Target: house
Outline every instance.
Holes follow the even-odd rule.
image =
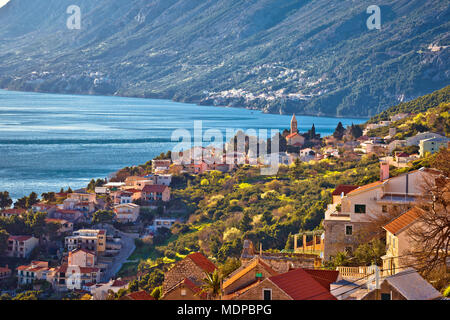
[[[120,298],[120,300],[156,300],[155,298],[146,292],[144,291],[139,291],[137,292],[133,292],[126,295]]]
[[[11,235],[8,239],[8,243],[6,253],[6,255],[10,257],[23,258],[28,258],[32,251],[37,247],[39,243],[39,239],[32,236],[24,235]]]
[[[50,223],[55,223],[60,225],[60,226],[57,232],[59,234],[73,232],[73,223],[69,221],[62,219],[58,219],[46,218],[45,221],[47,224]]]
[[[163,159],[159,160],[152,160],[152,166],[153,172],[163,172],[168,171],[172,162],[170,159]]]
[[[177,263],[169,270],[165,274],[163,285],[163,296],[171,289],[175,286],[179,285],[182,280],[189,279],[195,283],[201,283],[207,273],[211,273],[218,268],[201,253],[191,253],[182,260]]]
[[[400,113],[390,117],[391,121],[393,122],[401,120],[409,116],[409,114],[407,113]]]
[[[185,278],[168,290],[161,298],[161,300],[207,300],[207,293],[202,291],[201,287],[203,283],[199,282],[194,279]]]
[[[345,196],[350,192],[358,188],[358,186],[352,185],[338,185],[332,193],[332,202],[333,204],[337,204],[341,203],[341,199]]]
[[[450,144],[450,139],[449,139],[445,137],[441,138],[437,137],[438,138],[433,138],[421,140],[419,143],[419,153],[421,157],[423,157],[428,153],[433,154],[437,152],[442,148],[449,148]]]
[[[25,215],[27,211],[24,209],[5,209],[1,211],[0,212],[0,216],[4,217],[9,218],[13,216],[21,216]]]
[[[137,176],[130,176],[125,179],[125,187],[129,187],[141,190],[143,190],[141,189],[147,185],[156,184],[154,180],[150,178]]]
[[[82,267],[74,265],[63,264],[55,269],[51,278],[51,281],[54,287],[57,291],[76,290],[81,290],[86,284],[93,283],[98,283],[100,280],[100,269],[95,267]]]
[[[79,248],[84,249],[95,252],[96,254],[100,254],[106,251],[106,230],[81,229],[72,233],[74,234],[65,238],[65,245],[69,252]]]
[[[192,174],[201,174],[205,173],[208,169],[209,167],[207,163],[203,161],[202,161],[198,163],[191,163],[187,164],[184,166],[187,172],[191,173]]]
[[[39,212],[44,212],[50,214],[56,210],[57,209],[56,205],[53,205],[45,203],[40,202],[35,204],[34,203],[31,208],[34,213]]]
[[[439,173],[435,170],[422,168],[417,170],[402,174],[396,177],[389,178],[389,165],[384,162],[380,162],[380,180],[357,188],[347,193],[341,200],[340,206],[335,205],[329,206],[325,213],[325,218],[323,222],[325,231],[324,256],[325,260],[330,260],[337,252],[344,251],[350,251],[356,248],[359,243],[357,239],[369,225],[373,224],[373,220],[385,215],[392,209],[403,210],[414,205],[423,195],[422,185],[426,181],[433,182],[433,178]]]
[[[424,279],[420,275],[417,271],[412,268],[407,268],[402,271],[393,275],[387,277],[382,281],[379,289],[375,289],[365,296],[364,295],[363,300],[435,300],[442,299],[442,295],[430,284]]]
[[[424,140],[434,138],[445,138],[445,137],[437,133],[425,132],[421,133],[419,133],[412,137],[410,137],[406,138],[406,144],[407,146],[411,146],[416,145],[414,146],[419,146],[421,140]]]
[[[151,203],[159,201],[168,202],[170,199],[170,188],[164,185],[146,185],[142,190],[141,196],[141,200],[145,203]]]
[[[156,232],[161,228],[165,228],[170,229],[174,223],[178,221],[177,219],[173,218],[155,218],[153,222],[153,225],[149,227],[149,230]]]
[[[156,184],[159,185],[163,185],[170,186],[172,179],[172,174],[162,174],[158,175],[155,175],[156,181],[155,185]]]
[[[18,267],[17,269],[18,285],[32,284],[36,280],[47,280],[47,276],[49,272],[48,262],[44,261],[32,261],[30,265],[23,265]]]
[[[11,269],[8,268],[8,265],[4,266],[6,267],[0,267],[0,281],[7,279],[11,276],[12,272]]]
[[[136,204],[132,203],[128,203],[124,204],[120,204],[114,207],[115,219],[120,222],[125,223],[132,222],[136,222],[139,216],[140,206]]]
[[[128,288],[128,282],[119,279],[115,280],[111,279],[109,282],[105,283],[95,284],[97,285],[90,287],[90,291],[93,297],[93,300],[106,300],[107,297],[110,290],[116,294],[119,290]]]
[[[84,249],[76,249],[74,250],[69,252],[68,259],[68,265],[74,266],[85,267],[92,267],[96,266],[96,254],[95,252]]]
[[[80,222],[84,219],[84,215],[81,211],[75,210],[57,209],[56,211],[48,215],[50,217],[48,218],[56,219],[60,219],[68,221],[72,223]]]
[[[337,280],[339,275],[337,271],[321,270],[311,270],[299,268],[281,274],[275,275],[253,283],[247,287],[230,294],[223,297],[224,300],[337,300],[330,292],[330,285]]]
[[[383,275],[392,275],[400,271],[404,270],[405,267],[414,263],[413,258],[411,255],[414,251],[415,243],[408,232],[411,226],[419,222],[422,215],[426,213],[418,207],[414,207],[391,221],[383,227],[386,231],[386,255],[382,256],[383,264]]]
[[[255,257],[255,258],[243,266],[234,271],[223,283],[223,291],[225,295],[228,295],[247,287],[255,282],[260,281],[264,279],[279,274],[274,270],[259,257]]]
[[[392,141],[388,144],[387,149],[390,154],[392,154],[395,149],[400,148],[406,147],[407,141],[405,140],[395,140],[393,141]]]

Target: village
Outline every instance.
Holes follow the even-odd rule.
[[[300,231],[289,238],[291,251],[278,251],[258,245],[248,238],[243,241],[237,267],[225,276],[219,276],[219,266],[202,252],[191,252],[174,261],[164,272],[160,288],[154,293],[138,289],[130,290],[131,284],[142,280],[145,273],[140,273],[134,277],[122,278],[118,274],[123,265],[127,264],[139,241],[152,243],[161,233],[187,222],[176,214],[174,194],[180,175],[199,176],[214,172],[231,175],[240,167],[261,167],[267,164],[266,159],[259,159],[255,165],[247,153],[239,153],[232,149],[233,162],[174,164],[168,155],[153,159],[150,164],[151,171],[144,172],[137,170],[137,174],[116,175],[115,179],[92,181],[87,188],[43,194],[41,200],[31,196],[11,208],[12,203],[4,196],[0,216],[10,227],[32,217],[32,230],[30,234],[9,233],[1,261],[11,262],[0,264],[0,296],[6,299],[41,290],[48,292],[48,297],[80,297],[92,300],[118,299],[127,300],[197,300],[206,299],[239,300],[425,300],[446,299],[418,272],[416,256],[412,253],[417,239],[410,231],[420,226],[426,229],[436,204],[430,195],[438,185],[447,206],[449,197],[449,178],[439,169],[430,167],[408,170],[413,162],[450,149],[450,141],[445,132],[421,132],[403,139],[398,139],[397,122],[415,115],[399,113],[386,120],[361,126],[353,125],[347,129],[339,125],[332,136],[321,138],[314,128],[303,134],[298,131],[297,118],[293,115],[290,128],[280,135],[280,151],[278,155],[280,166],[294,167],[300,163],[315,163],[326,160],[359,162],[363,156],[375,157],[379,164],[379,176],[377,181],[362,185],[336,185],[331,192],[331,200],[322,216],[322,228]],[[361,238],[371,237],[382,232],[386,251],[380,262],[374,261],[371,265],[352,266],[336,265],[336,259],[344,252],[353,253],[361,243]],[[441,252],[439,247],[437,255],[448,273],[450,269],[449,251]],[[391,177],[391,169],[406,171]],[[377,136],[376,132],[387,132],[387,135]],[[428,239],[429,246],[434,243],[434,239]],[[195,153],[195,148],[183,152]]]

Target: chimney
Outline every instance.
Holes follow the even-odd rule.
[[[262,243],[260,243],[260,256],[262,256]]]
[[[389,163],[387,162],[380,162],[380,181],[384,181],[388,179],[389,179]]]

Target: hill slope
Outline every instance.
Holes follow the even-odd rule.
[[[426,94],[449,84],[449,49],[450,2],[434,0],[380,0],[383,29],[369,31],[366,26],[368,1],[288,0],[284,1],[270,0],[152,0],[78,0],[82,15],[82,30],[66,29],[66,8],[73,4],[72,0],[13,0],[0,10],[0,88],[54,92],[87,93],[166,98],[208,104],[217,104],[262,109],[268,112],[364,116],[373,116],[388,106]]]

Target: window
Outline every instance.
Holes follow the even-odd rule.
[[[383,213],[387,213],[387,205],[383,205],[382,207],[382,211]]]
[[[258,272],[257,274],[256,272],[256,278],[262,278],[262,273]]]
[[[186,289],[181,289],[181,296],[186,296]]]
[[[362,214],[366,213],[366,205],[360,204],[355,204],[354,208],[354,212],[357,213],[362,213]]]
[[[391,294],[389,293],[381,293],[381,300],[391,300]]]
[[[353,229],[354,228],[350,225],[346,225],[345,228],[345,234],[348,235],[352,235]]]
[[[266,300],[272,300],[272,290],[270,289],[263,289],[263,299]]]

